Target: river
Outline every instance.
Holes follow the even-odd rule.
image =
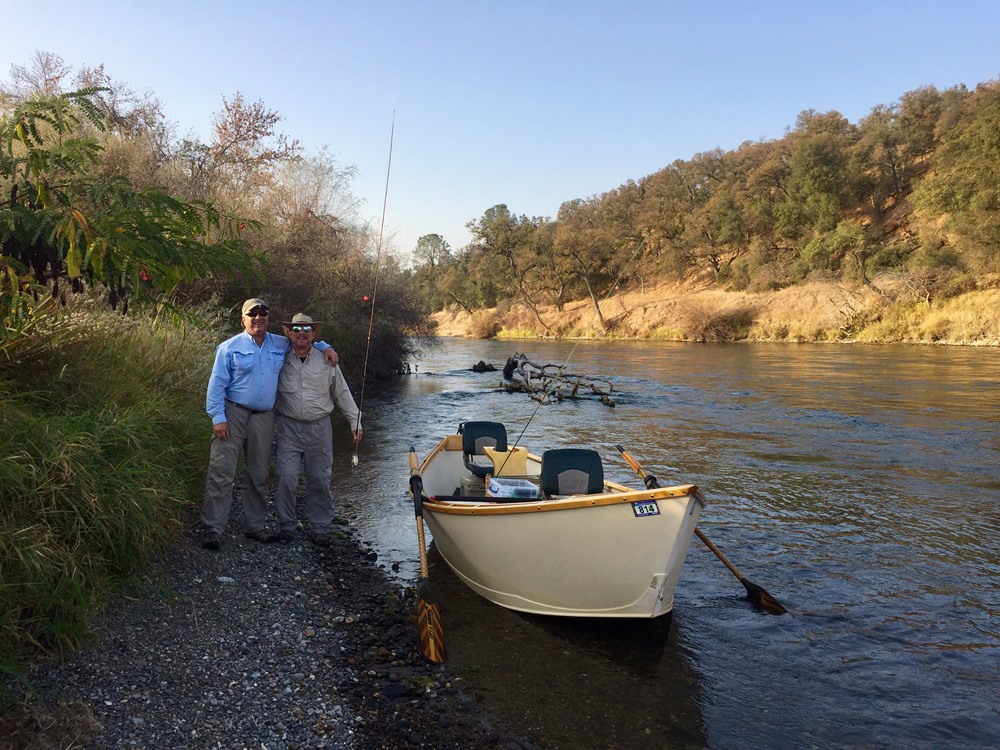
[[[366,400],[362,462],[353,470],[342,453],[335,462],[334,486],[342,513],[400,584],[413,582],[418,570],[415,524],[406,489],[408,448],[423,456],[462,420],[499,419],[532,452],[574,444],[600,450],[609,478],[640,485],[613,446],[622,444],[664,483],[696,483],[708,499],[699,526],[751,581],[765,588],[790,611],[777,617],[753,610],[739,581],[697,539],[691,543],[671,616],[648,622],[593,622],[521,615],[490,604],[465,588],[431,550],[431,584],[440,601],[450,666],[490,708],[541,748],[993,748],[1000,745],[1000,357],[998,349],[897,346],[759,344],[707,345],[655,342],[509,342],[442,339],[397,386]],[[546,404],[500,390],[501,373],[473,373],[476,361],[502,365],[517,350],[539,363],[566,363],[566,371],[608,377],[615,387],[613,408],[592,399]],[[334,442],[346,445],[346,426]]]

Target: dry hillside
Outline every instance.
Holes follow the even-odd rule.
[[[546,306],[539,308],[541,323],[525,304],[511,303],[471,314],[455,306],[432,316],[439,335],[484,338],[533,338],[537,337],[647,339],[708,342],[747,341],[910,343],[1000,346],[1000,290],[997,285],[929,303],[886,282],[878,286],[851,287],[829,282],[814,282],[765,293],[737,292],[663,284],[644,291],[620,292],[601,302],[601,313],[608,327],[603,333],[593,304],[585,300],[567,304],[562,311]]]

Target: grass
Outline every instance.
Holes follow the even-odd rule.
[[[895,307],[885,311],[881,318],[859,333],[858,338],[864,341],[916,341],[922,343],[960,343],[972,345],[997,345],[1000,340],[1000,289],[986,289],[966,293],[956,297],[937,301],[931,307],[921,302]]]
[[[18,342],[16,360],[0,358],[0,672],[17,679],[25,662],[41,655],[74,651],[85,641],[91,620],[112,595],[131,582],[151,558],[181,532],[184,509],[200,501],[207,443],[204,392],[214,344],[205,334],[181,327],[158,326],[147,320],[91,311],[74,313]]]

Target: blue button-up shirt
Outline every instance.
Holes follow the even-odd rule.
[[[292,347],[289,339],[280,335],[267,333],[260,347],[248,332],[244,331],[220,344],[216,349],[215,360],[207,388],[206,409],[214,424],[226,422],[225,401],[229,400],[253,410],[268,410],[274,407],[279,376],[286,352]],[[322,352],[331,347],[324,342],[317,342],[314,346]]]

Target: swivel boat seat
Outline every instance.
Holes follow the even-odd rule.
[[[467,421],[459,429],[463,436],[463,457],[466,468],[476,476],[482,479],[495,470],[492,459],[485,455],[484,448],[490,447],[503,452],[508,449],[506,428],[502,423],[485,421]]]
[[[601,493],[604,489],[604,475],[602,462],[599,454],[594,450],[578,448],[550,449],[541,455],[541,489],[544,497]]]

